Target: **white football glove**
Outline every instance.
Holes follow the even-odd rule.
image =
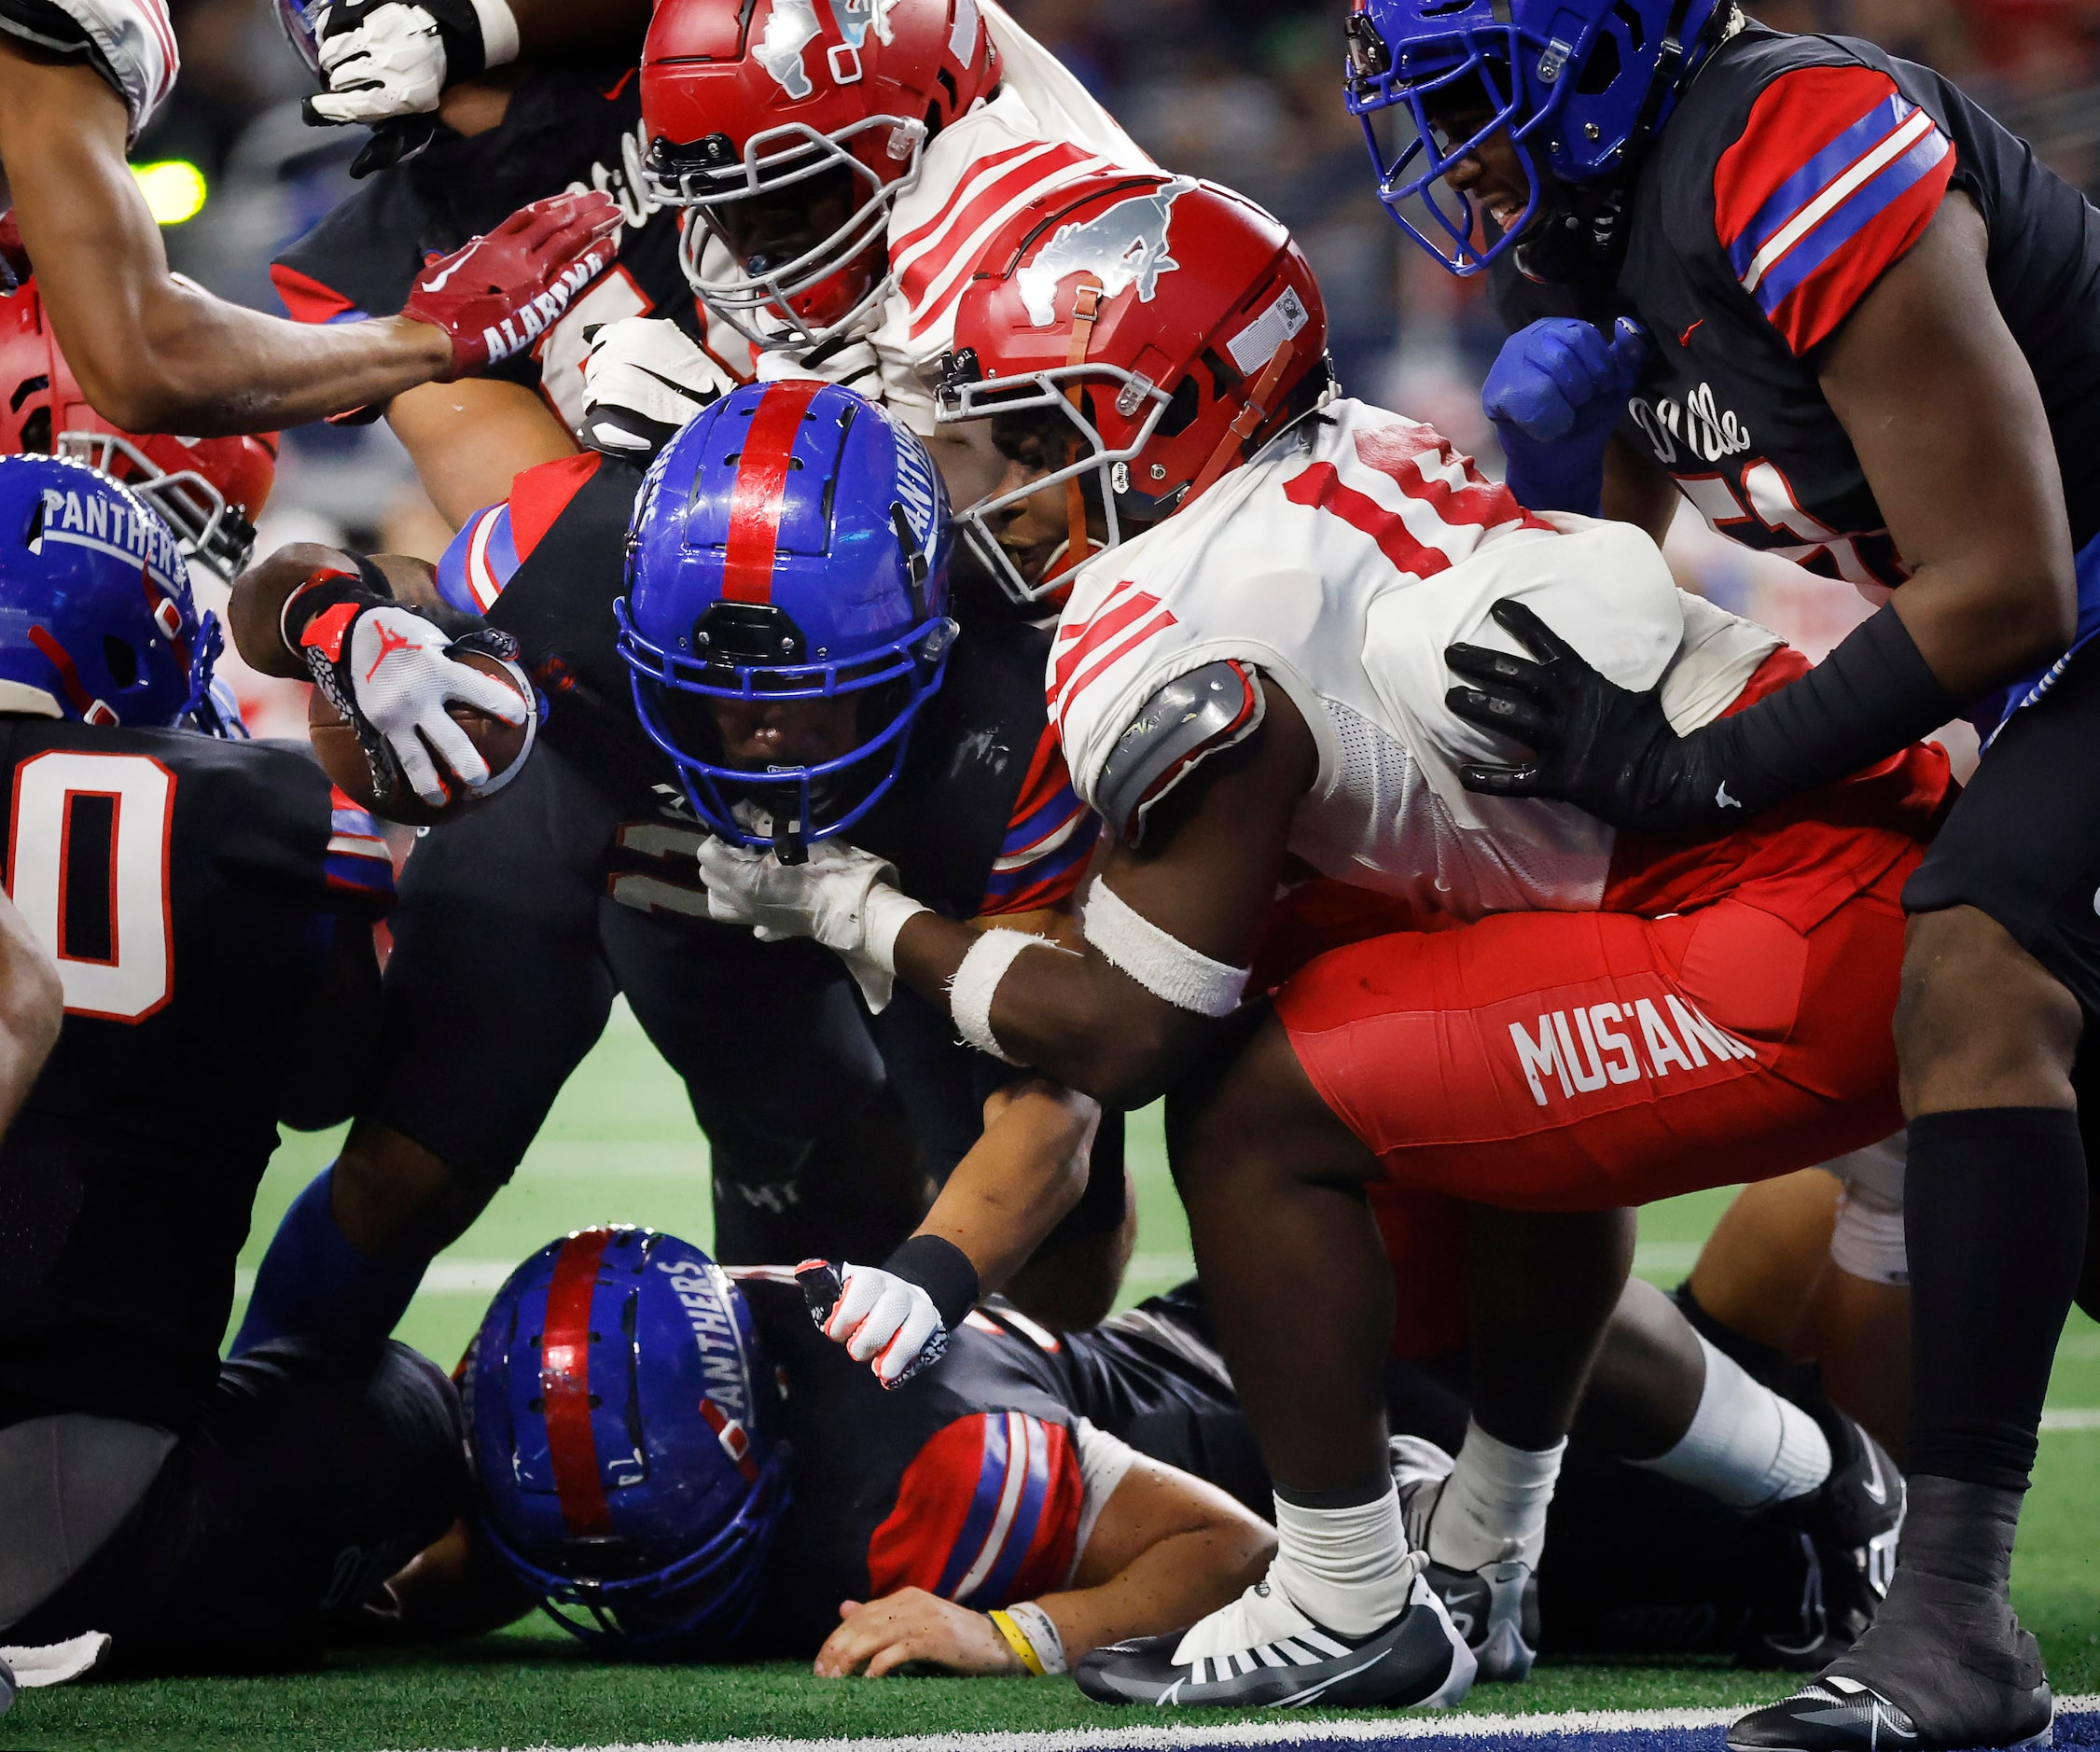
[[[853,388],[867,396],[881,400],[880,358],[872,344],[863,340],[835,346],[827,342],[815,348],[792,349],[792,342],[759,352],[754,361],[755,380],[763,383],[812,376],[822,381]]]
[[[927,1289],[880,1268],[845,1263],[840,1267],[841,1292],[822,1329],[826,1336],[842,1343],[853,1360],[869,1363],[883,1388],[896,1388],[940,1358],[948,1347],[950,1334]]]
[[[524,724],[528,705],[508,684],[446,656],[449,639],[438,627],[401,606],[386,605],[365,610],[352,626],[348,659],[349,679],[357,708],[388,744],[406,780],[423,801],[441,808],[449,798],[433,759],[433,751],[470,790],[478,791],[491,778],[489,769],[462,727],[446,711],[447,702],[455,699],[511,724]]]
[[[670,320],[631,316],[605,324],[591,334],[584,368],[582,438],[590,447],[611,454],[652,456],[694,417],[736,384],[736,379]]]
[[[427,5],[397,0],[339,0],[320,21],[315,48],[328,90],[306,101],[311,118],[332,123],[373,123],[434,111],[447,84],[516,59],[519,48],[517,24],[505,0],[433,0]]]
[[[784,867],[770,851],[736,846],[713,837],[701,844],[697,859],[709,898],[709,916],[716,922],[748,926],[762,942],[800,937],[813,939],[845,960],[873,1011],[886,1006],[895,979],[895,943],[906,922],[927,908],[897,890],[894,867],[871,854],[831,839],[815,842],[803,864]]]

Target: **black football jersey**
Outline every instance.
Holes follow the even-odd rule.
[[[99,729],[43,718],[0,717],[0,765],[11,797],[7,885],[33,931],[57,951],[67,1002],[60,1040],[0,1149],[0,1425],[63,1409],[181,1428],[212,1386],[256,1187],[277,1141],[278,1102],[296,1057],[331,1050],[308,1010],[341,927],[362,929],[392,901],[392,865],[369,816],[341,801],[304,749],[171,730]]]
[[[508,500],[469,519],[439,563],[437,588],[449,604],[513,633],[549,705],[542,734],[602,782],[628,816],[601,853],[612,897],[656,911],[707,915],[694,858],[703,831],[690,810],[675,767],[639,726],[629,671],[617,651],[613,603],[625,592],[626,530],[644,470],[632,462],[588,452],[520,473]],[[852,832],[852,842],[893,861],[905,892],[952,919],[1015,914],[1051,905],[1069,896],[1083,875],[1098,826],[1072,789],[1043,693],[1049,633],[1017,621],[992,619],[967,625],[951,652],[941,687],[921,709],[897,781]],[[940,1180],[980,1135],[985,1095],[1021,1072],[959,1043],[948,1014],[901,986],[870,1026],[931,1172]]]
[[[2001,313],[2035,372],[2049,416],[2077,547],[2100,535],[2100,213],[1944,77],[1853,38],[1787,35],[1753,25],[1718,48],[1694,78],[1634,176],[1622,263],[1612,285],[1544,286],[1522,278],[1506,256],[1495,279],[1498,307],[1511,329],[1547,314],[1639,318],[1656,350],[1617,430],[1637,453],[1655,458],[1718,531],[1857,585],[1895,587],[1908,576],[1852,446],[1816,382],[1819,350],[1882,273],[1915,243],[1951,187],[1973,199],[1989,228],[1988,273]]]
[[[533,349],[495,368],[492,374],[539,388],[569,431],[580,424],[584,328],[632,315],[669,317],[698,340],[705,325],[678,261],[678,212],[656,207],[640,176],[643,136],[637,77],[633,63],[533,70],[513,91],[503,122],[487,132],[465,138],[440,126],[433,143],[416,158],[373,175],[272,263],[271,279],[293,317],[313,323],[397,313],[425,263],[494,229],[521,205],[571,188],[605,190],[619,203],[624,222],[618,257]]]

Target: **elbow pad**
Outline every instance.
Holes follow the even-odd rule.
[[[1221,660],[1201,666],[1163,685],[1145,703],[1109,754],[1094,787],[1093,806],[1113,831],[1136,846],[1149,811],[1207,757],[1243,742],[1261,725],[1266,702],[1257,673],[1237,661]]]

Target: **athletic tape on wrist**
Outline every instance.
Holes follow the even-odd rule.
[[[918,914],[931,910],[900,891],[885,881],[872,884],[863,904],[863,957],[894,977],[896,943],[904,926]]]
[[[989,1013],[997,986],[1020,953],[1031,946],[1056,947],[1044,938],[1003,928],[994,928],[981,933],[972,944],[950,981],[949,994],[952,1017],[962,1038],[972,1047],[1010,1064],[1019,1063],[1004,1051],[992,1030]]]
[[[520,51],[520,32],[514,14],[505,0],[470,0],[482,35],[484,71],[516,60]]]
[[[1085,938],[1113,965],[1162,1001],[1200,1015],[1221,1019],[1237,1008],[1252,970],[1217,962],[1185,944],[1134,911],[1096,877],[1088,894],[1082,919]]]
[[[1038,1671],[1050,1676],[1063,1675],[1066,1670],[1067,1664],[1060,1633],[1048,1613],[1036,1603],[1032,1601],[1012,1604],[1001,1614],[1026,1640],[1039,1663]]]

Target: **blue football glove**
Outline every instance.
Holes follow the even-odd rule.
[[[1482,409],[1495,424],[1508,460],[1507,484],[1526,508],[1601,515],[1605,446],[1650,354],[1646,330],[1631,318],[1620,317],[1608,345],[1594,325],[1574,318],[1546,318],[1528,325],[1506,341],[1483,385]]]

